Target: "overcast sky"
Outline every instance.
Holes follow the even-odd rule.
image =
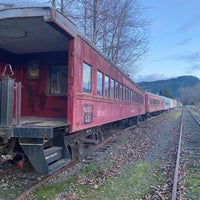
[[[160,80],[173,77],[187,75],[191,75],[196,76],[200,79],[200,1],[198,0],[143,0],[145,6],[148,8],[145,14],[149,19],[152,19],[152,23],[150,31],[150,36],[151,38],[149,46],[149,51],[146,56],[144,62],[142,66],[142,70],[138,72],[135,78],[136,81],[147,80],[145,81]]]

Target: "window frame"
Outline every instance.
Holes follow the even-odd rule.
[[[100,96],[103,96],[103,86],[104,76],[103,72],[102,72],[99,70],[97,70],[97,82],[96,90],[96,94]],[[101,79],[101,83],[100,88],[101,86],[101,93],[98,93],[99,84],[100,82],[98,80],[99,76],[98,75],[101,74],[102,75]]]
[[[123,86],[120,82],[119,84],[119,98],[122,102],[123,100]]]
[[[104,93],[105,97],[110,97],[110,76],[106,75],[104,77]]]
[[[82,71],[82,92],[84,93],[91,94],[92,92],[92,66],[85,62],[83,62]],[[89,70],[90,68],[90,73],[88,77],[85,77],[88,75],[84,73],[89,71],[85,71],[86,68],[84,67],[88,67]],[[87,78],[89,78],[87,83],[83,81]],[[86,88],[85,89],[84,84],[88,84],[88,87]]]
[[[120,85],[118,81],[115,81],[115,99],[119,99],[119,85]]]
[[[68,67],[67,63],[49,63],[48,66],[48,75],[46,88],[46,92],[47,96],[65,96],[67,95],[68,81]],[[57,79],[56,87],[59,91],[60,90],[60,92],[58,91],[53,91],[53,78],[51,77],[55,77],[53,75],[53,71],[57,72],[56,73],[55,79],[56,77]],[[61,75],[64,73],[66,73],[66,75],[64,76]],[[65,71],[62,70],[65,69]],[[62,89],[63,87],[64,89],[64,90]],[[63,85],[61,84],[64,83]]]
[[[110,98],[115,98],[115,80],[112,78],[110,78]]]

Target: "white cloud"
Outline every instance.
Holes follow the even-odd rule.
[[[169,77],[165,76],[167,75],[154,73],[149,75],[144,75],[138,76],[134,78],[134,81],[138,83],[139,82],[144,82],[142,81],[148,82],[160,80],[165,80],[171,78],[175,78],[173,77]]]

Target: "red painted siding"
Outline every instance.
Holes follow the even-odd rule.
[[[163,98],[159,97],[159,96],[148,93],[146,95],[146,112],[149,113],[155,112],[158,111],[164,110],[164,102]]]
[[[75,60],[74,71],[73,100],[73,120],[72,131],[76,131],[96,126],[126,118],[135,116],[145,114],[145,93],[140,89],[131,81],[121,73],[109,63],[93,49],[85,42],[80,38],[75,38]],[[143,104],[137,103],[123,102],[118,99],[101,96],[96,95],[96,87],[97,79],[96,75],[98,69],[99,70],[125,86],[138,93],[143,97]],[[82,68],[84,61],[92,67],[92,93],[82,93]]]

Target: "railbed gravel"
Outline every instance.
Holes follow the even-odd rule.
[[[68,170],[63,172],[47,183],[47,185],[55,185],[68,180],[72,177],[75,177],[76,183],[67,188],[63,192],[59,192],[53,199],[58,200],[67,200],[90,199],[84,190],[80,192],[78,188],[83,186],[95,193],[97,190],[101,192],[95,195],[95,199],[110,199],[111,197],[100,190],[109,182],[113,185],[112,190],[113,194],[111,194],[113,199],[143,199],[154,200],[159,199],[164,200],[171,199],[173,173],[175,166],[176,155],[180,121],[181,109],[175,109],[141,123],[135,127],[117,132],[113,141],[109,142],[105,148],[101,149],[87,157],[84,160]],[[150,189],[150,193],[143,192],[140,187],[137,195],[137,184],[132,187],[127,186],[124,188],[125,183],[121,182],[122,186],[121,190],[125,194],[119,194],[118,187],[115,188],[114,181],[122,175],[129,177],[134,165],[138,161],[142,163],[153,163],[149,168],[149,172],[143,175],[143,179],[149,179],[149,176],[157,177],[158,182],[152,183],[146,186]],[[91,165],[94,170],[95,168],[95,174],[93,171],[86,174],[80,172],[90,167]],[[35,193],[32,193],[28,199],[37,199]],[[46,199],[44,195],[42,199]]]

